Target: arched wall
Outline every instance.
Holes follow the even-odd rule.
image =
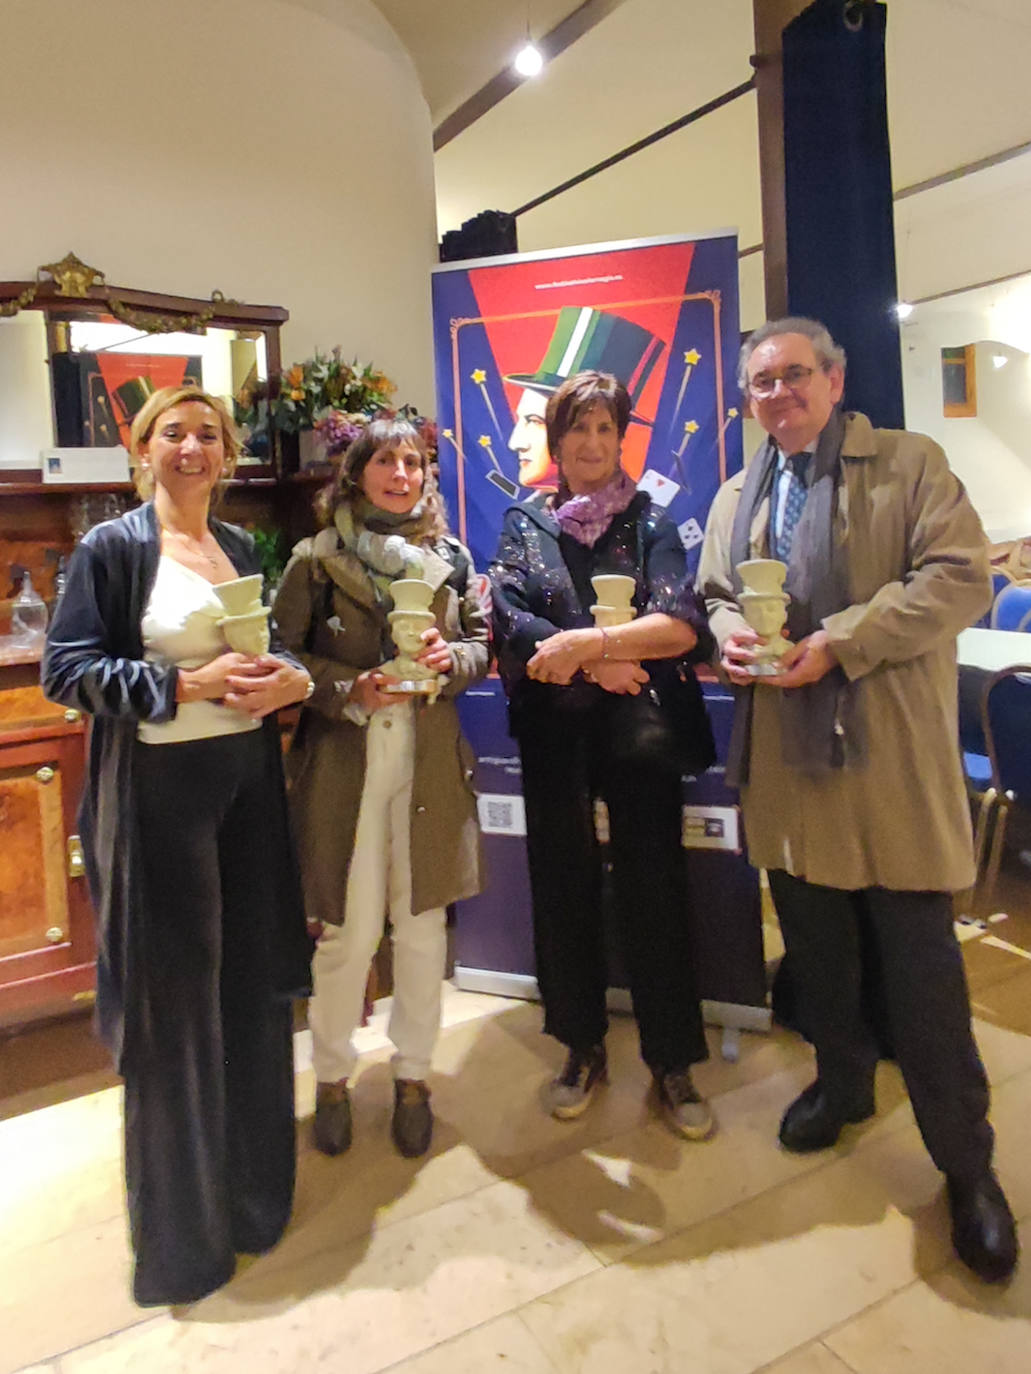
[[[0,168],[0,279],[21,279],[71,249],[120,285],[201,297],[218,287],[230,298],[285,306],[292,314],[283,339],[286,362],[341,343],[346,354],[374,361],[399,383],[399,397],[431,408],[433,395],[429,279],[436,241],[430,119],[413,64],[388,24],[368,0],[213,0],[196,9],[168,0],[4,0],[4,80],[0,85],[0,124],[5,152]]]

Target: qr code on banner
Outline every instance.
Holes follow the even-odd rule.
[[[704,806],[687,804],[682,807],[682,844],[687,849],[721,849],[737,853],[741,852],[738,822],[738,811],[736,807]]]
[[[518,795],[492,794],[480,794],[478,798],[478,812],[481,829],[484,834],[494,834],[518,836],[525,836],[526,830],[524,799]]]

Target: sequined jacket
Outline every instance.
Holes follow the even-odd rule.
[[[525,667],[541,640],[562,630],[592,626],[590,607],[595,598],[590,578],[597,573],[618,573],[633,577],[637,585],[633,600],[638,616],[662,612],[691,624],[699,638],[694,649],[682,659],[649,661],[644,665],[654,682],[675,674],[684,663],[708,661],[714,646],[703,602],[693,590],[680,537],[671,520],[640,491],[592,547],[583,546],[562,531],[551,512],[525,503],[511,506],[506,513],[498,552],[490,571],[493,594],[495,639],[499,669],[508,697],[511,729],[514,735],[531,728],[541,712],[599,710],[608,694],[578,675],[566,686],[537,682],[527,677]],[[701,693],[697,692],[699,727],[708,739]]]

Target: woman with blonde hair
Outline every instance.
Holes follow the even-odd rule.
[[[341,1154],[351,1143],[350,1080],[357,1056],[351,1037],[361,1018],[369,968],[389,915],[393,952],[394,990],[389,1032],[395,1046],[393,1140],[403,1156],[422,1156],[430,1146],[433,1121],[426,1080],[438,1031],[446,949],[445,907],[480,890],[479,842],[470,750],[461,734],[454,697],[487,672],[488,628],[468,550],[446,532],[444,509],[417,430],[401,419],[378,419],[350,447],[321,507],[328,527],[296,547],[275,601],[275,615],[283,640],[311,672],[315,686],[296,733],[287,766],[308,919],[319,936],[313,968],[315,991],[309,1010],[317,1088],[314,1142],[325,1154]],[[403,576],[430,583],[433,623],[423,632],[415,666],[441,675],[438,696],[415,696],[389,667],[397,652],[391,638],[392,581]]]
[[[211,515],[214,498],[234,468],[239,443],[224,403],[193,386],[158,390],[141,409],[132,426],[131,457],[144,505],[89,531],[74,553],[45,649],[41,678],[47,697],[91,715],[88,774],[79,820],[98,931],[96,1012],[100,1031],[125,1079],[125,1161],[136,1301],[142,1305],[191,1303],[231,1278],[238,1252],[260,1253],[275,1244],[290,1218],[295,1170],[291,996],[308,990],[310,949],[289,840],[276,709],[304,699],[310,676],[289,654],[230,652],[219,624],[225,613],[216,588],[260,571],[251,536]]]

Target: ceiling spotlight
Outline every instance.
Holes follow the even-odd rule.
[[[912,314],[915,308],[913,304],[905,301],[898,301],[895,305],[895,312],[899,321],[904,321]]]
[[[514,66],[517,73],[525,77],[532,77],[538,75],[544,66],[544,59],[540,51],[532,41],[528,41],[515,58]]]
[[[1007,356],[999,353],[992,354],[992,364],[995,369],[1000,369],[1006,365],[1009,360]]]

